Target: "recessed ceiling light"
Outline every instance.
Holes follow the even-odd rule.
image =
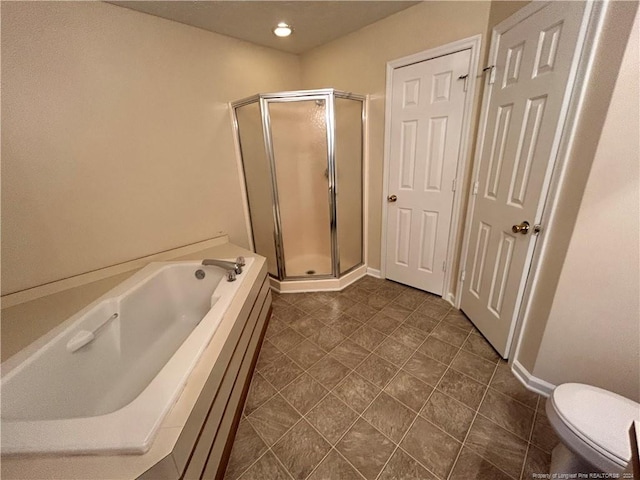
[[[289,36],[292,32],[292,30],[291,26],[290,26],[284,22],[280,22],[277,26],[273,31],[273,33],[277,36],[281,37],[285,37]]]

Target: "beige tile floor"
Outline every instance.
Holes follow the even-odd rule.
[[[259,358],[226,473],[225,480],[416,479],[526,479],[548,471],[550,452],[557,440],[544,414],[544,399],[526,390],[464,315],[436,296],[385,280],[366,277],[339,293],[275,294],[273,314]]]

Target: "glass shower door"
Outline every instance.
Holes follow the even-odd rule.
[[[363,263],[363,181],[362,146],[363,142],[362,119],[362,101],[336,96],[335,101],[335,151],[336,173],[337,232],[339,251],[339,259],[340,275]]]
[[[297,100],[293,98],[267,101],[273,159],[275,170],[275,184],[278,200],[278,214],[280,219],[282,249],[286,277],[330,276],[333,272],[332,265],[331,206],[329,194],[329,181],[327,133],[327,107],[328,95],[311,99]]]
[[[265,147],[262,124],[262,118],[259,103],[257,101],[236,108],[236,115],[238,130],[238,135],[241,151],[244,172],[246,191],[252,228],[253,240],[255,251],[266,257],[268,265],[268,271],[273,277],[278,277],[278,265],[275,238],[275,228],[272,204],[273,200],[272,184],[269,180],[271,176],[269,161]]]

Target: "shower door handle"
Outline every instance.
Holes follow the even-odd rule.
[[[388,202],[392,203],[397,201],[397,196],[395,195],[389,195],[387,198]]]

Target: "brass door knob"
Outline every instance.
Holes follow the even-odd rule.
[[[521,234],[525,235],[529,232],[530,225],[527,221],[523,221],[521,224],[515,225],[512,226],[512,232],[515,233],[521,233]]]
[[[397,196],[395,195],[389,195],[387,198],[388,202],[396,202],[397,200]]]

